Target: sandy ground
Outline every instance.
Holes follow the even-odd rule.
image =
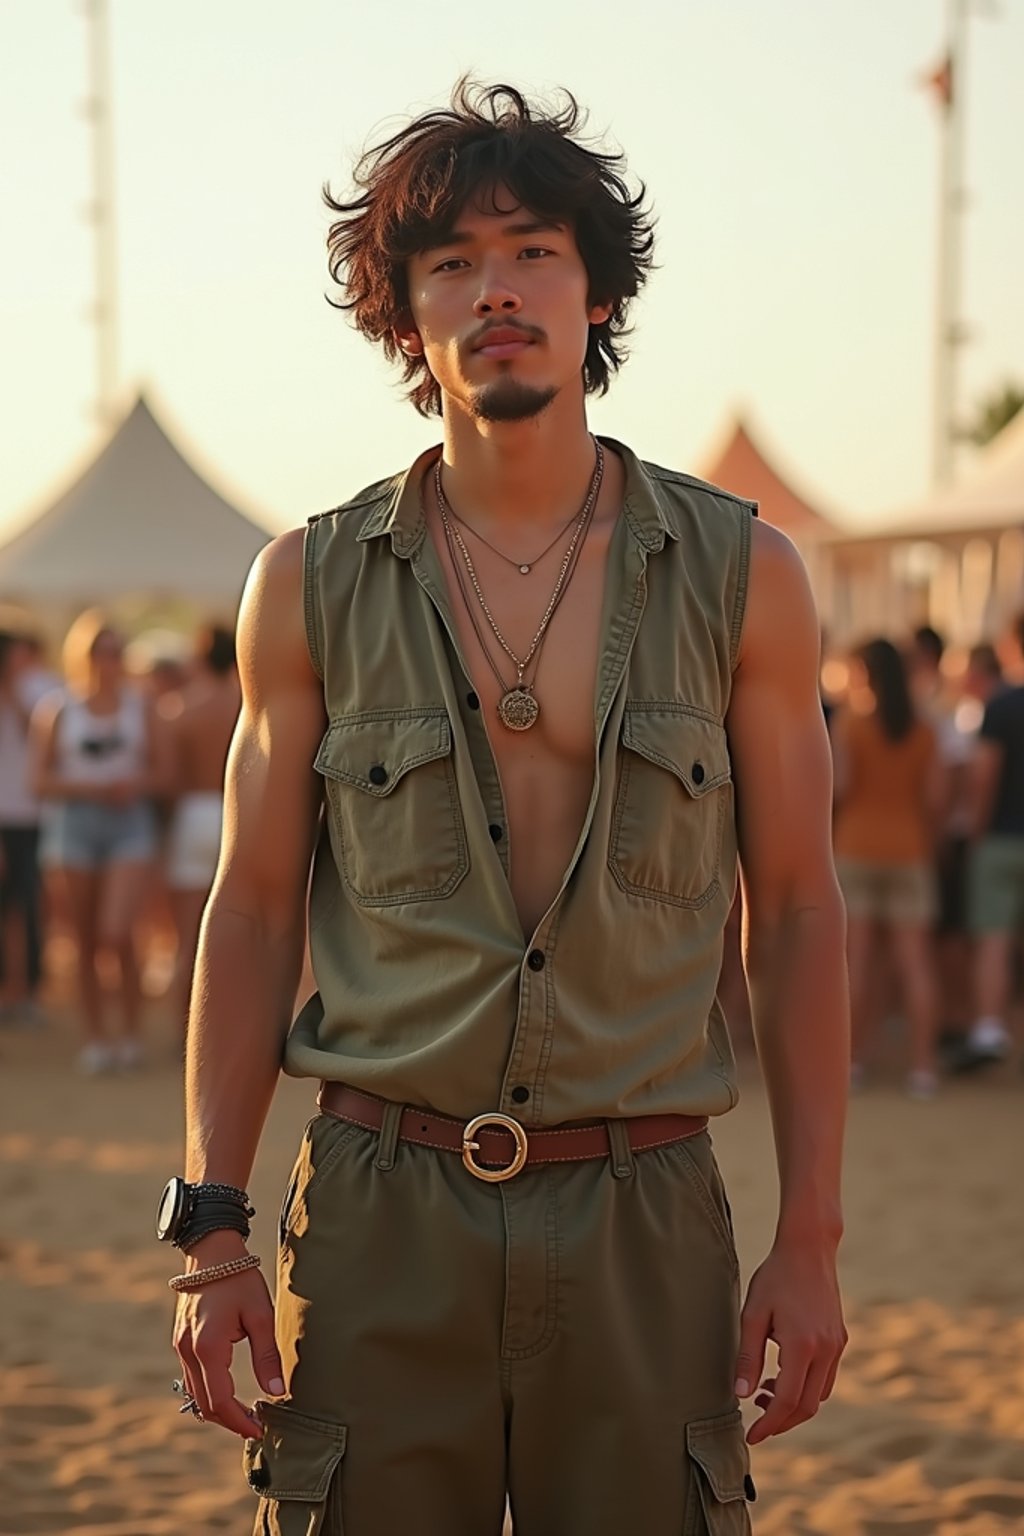
[[[241,1478],[237,1440],[179,1416],[169,1385],[178,1370],[169,1344],[173,1299],[164,1282],[175,1265],[152,1238],[152,1216],[162,1183],[181,1165],[179,1072],[168,1056],[133,1077],[82,1081],[74,1074],[71,1026],[59,1021],[41,1032],[0,1031],[0,1532],[15,1536],[75,1531],[80,1536],[197,1536],[250,1531],[254,1500]],[[1024,1076],[1006,1068],[998,1080],[952,1083],[934,1104],[908,1103],[895,1086],[875,1086],[854,1102],[849,1142],[843,1270],[851,1344],[835,1395],[816,1421],[755,1451],[757,1536],[992,1536],[1024,1530],[1024,1204],[1020,1195],[1024,1145]],[[730,1188],[746,1275],[766,1250],[774,1219],[775,1183],[768,1116],[755,1071],[747,1067],[743,1104],[717,1129],[716,1144]],[[275,1214],[312,1096],[311,1085],[282,1080],[254,1177],[255,1251],[272,1254]],[[240,1390],[255,1395],[252,1378],[237,1352]],[[149,1037],[159,1035],[159,1010],[154,1008]]]

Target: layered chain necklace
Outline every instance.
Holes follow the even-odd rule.
[[[539,717],[540,707],[533,693],[540,650],[553,617],[574,573],[593,515],[603,478],[604,450],[595,439],[595,467],[583,505],[542,554],[529,563],[515,561],[495,549],[508,563],[515,564],[524,575],[571,528],[571,534],[551,596],[526,654],[521,659],[511,648],[493,617],[482,590],[472,557],[459,528],[459,521],[449,505],[443,489],[440,457],[435,466],[434,481],[437,501],[447,544],[463,602],[485,657],[502,691],[498,706],[498,717],[509,730],[522,731],[531,728]],[[466,588],[462,569],[463,565],[479,605],[496,640],[516,668],[516,682],[510,686],[495,662]],[[534,662],[532,680],[526,681],[526,672]]]

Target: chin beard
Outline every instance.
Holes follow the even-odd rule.
[[[470,404],[471,412],[477,419],[493,423],[524,421],[540,414],[555,398],[558,390],[553,387],[539,388],[525,384],[510,377],[505,377],[496,380],[476,391]]]

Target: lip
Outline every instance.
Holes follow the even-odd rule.
[[[491,358],[500,359],[515,356],[533,345],[532,339],[516,328],[497,328],[485,334],[473,348],[474,352]]]

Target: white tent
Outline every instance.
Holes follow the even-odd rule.
[[[898,634],[927,621],[958,644],[967,645],[998,635],[1011,617],[1024,607],[1024,410],[978,453],[962,479],[877,524],[830,540],[826,546],[822,580],[823,608],[830,632],[839,642],[873,631]]]
[[[32,604],[65,605],[103,603],[127,596],[177,599],[235,609],[250,562],[272,536],[217,493],[177,448],[142,394],[81,474],[0,550],[0,598]]]
[[[972,534],[1024,526],[1024,413],[1023,409],[976,456],[972,465],[957,482],[934,493],[922,502],[888,518],[880,531],[887,536],[956,533]]]

